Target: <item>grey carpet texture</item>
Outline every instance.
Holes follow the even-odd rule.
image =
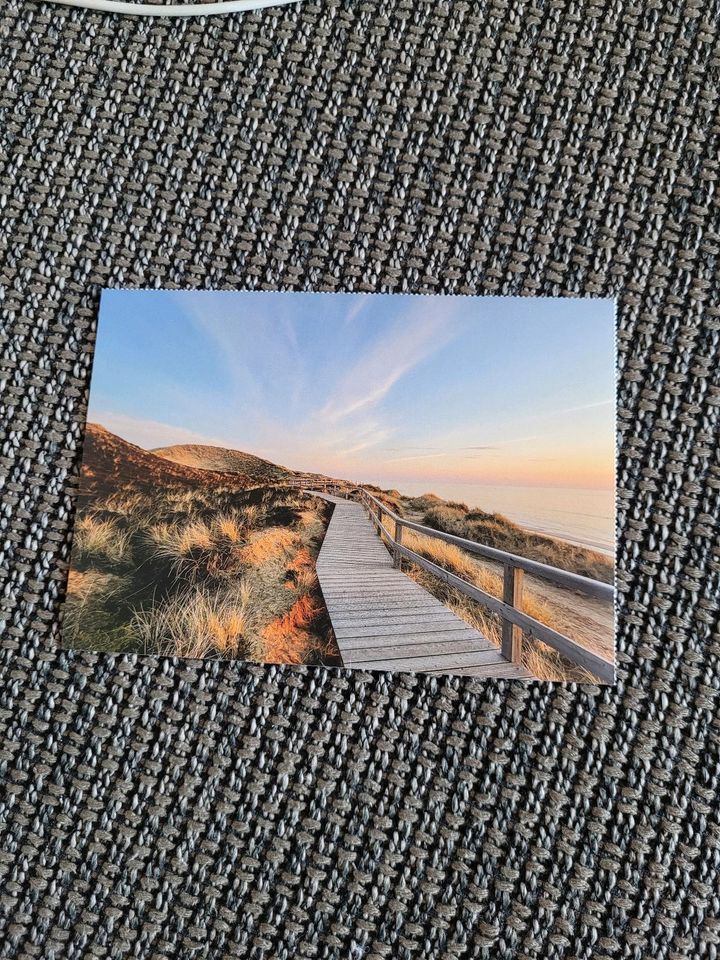
[[[0,956],[23,958],[549,958],[717,958],[720,951],[719,695],[719,492],[720,6],[717,1],[314,0],[264,13],[176,22],[115,18],[23,0],[5,0],[0,11],[2,382],[0,573],[2,584]],[[619,317],[618,682],[615,688],[485,682],[65,653],[57,645],[99,291],[103,285],[617,296]]]

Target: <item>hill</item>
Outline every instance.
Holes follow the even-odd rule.
[[[232,449],[205,445],[185,444],[152,449],[153,454],[175,464],[200,470],[241,475],[255,482],[273,481],[287,477],[291,471],[259,457]]]
[[[223,486],[236,486],[241,487],[250,485],[235,473],[210,471],[172,462],[130,443],[97,424],[88,423],[84,445],[80,492],[84,497],[111,494],[124,487],[129,487],[139,490],[153,490],[171,485],[180,485],[189,488]]]

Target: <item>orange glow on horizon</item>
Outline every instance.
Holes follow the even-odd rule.
[[[480,462],[472,458],[439,457],[400,462],[376,458],[349,462],[338,458],[318,456],[314,461],[316,471],[351,480],[369,481],[369,477],[376,477],[380,484],[383,477],[392,478],[394,485],[405,481],[412,483],[427,483],[430,493],[432,484],[455,483],[499,486],[504,485],[514,486],[601,489],[615,489],[615,468],[614,457],[595,452],[590,452],[580,456],[527,456],[511,455],[489,456]]]

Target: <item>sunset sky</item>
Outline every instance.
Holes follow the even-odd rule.
[[[614,307],[610,300],[572,300],[219,292],[104,291],[102,300],[88,419],[145,448],[181,443],[216,444],[254,453],[289,467],[385,485],[406,481],[479,483],[611,489],[614,485]]]

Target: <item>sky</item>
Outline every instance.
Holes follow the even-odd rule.
[[[245,292],[105,290],[102,297],[90,395],[89,420],[144,448],[186,443],[220,445],[252,453],[288,467],[364,482],[444,482],[609,489],[614,488],[615,426],[614,306],[612,300]]]

